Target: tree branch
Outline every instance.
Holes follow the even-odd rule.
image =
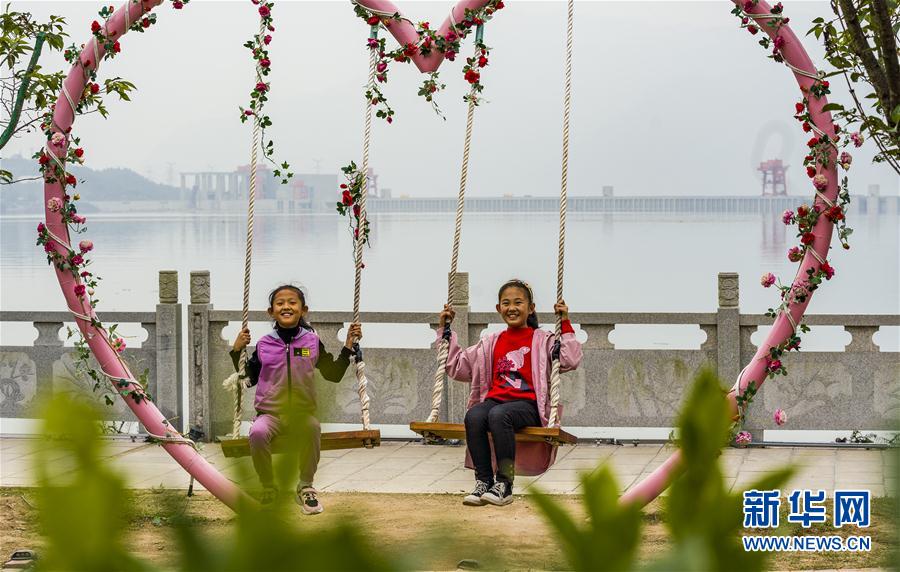
[[[4,147],[11,138],[15,131],[15,127],[18,121],[32,74],[37,64],[45,38],[44,32],[39,32],[36,37],[35,45],[27,68],[21,83],[14,108],[10,118],[9,124],[0,136],[0,150]]]
[[[892,115],[895,108],[900,105],[900,62],[897,55],[897,44],[893,33],[890,15],[885,0],[872,0],[873,24],[876,31],[876,43],[880,46],[889,94],[889,99],[886,103],[885,116],[887,125],[893,124]]]
[[[861,27],[858,14],[852,0],[837,0],[844,16],[846,28],[851,38],[850,49],[860,60],[868,75],[879,99],[883,103],[888,103],[890,96],[890,91],[883,71],[880,66],[878,61],[872,53],[870,46]]]

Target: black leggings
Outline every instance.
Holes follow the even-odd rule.
[[[469,409],[465,416],[465,425],[468,450],[475,466],[476,479],[489,483],[493,481],[494,476],[488,432],[491,434],[498,467],[497,480],[512,483],[514,475],[516,443],[515,432],[519,429],[530,426],[541,426],[541,420],[535,400],[519,400],[503,402],[492,399],[488,399]]]

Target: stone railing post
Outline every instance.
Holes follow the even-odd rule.
[[[731,386],[737,378],[741,368],[740,341],[739,277],[737,273],[723,272],[718,274],[718,304],[716,329],[717,351],[717,373],[727,387]]]
[[[163,415],[179,430],[184,430],[185,420],[184,414],[185,410],[182,395],[183,384],[182,359],[182,336],[181,305],[178,300],[178,273],[174,270],[161,270],[159,274],[159,302],[156,307],[155,337],[157,394],[155,399]]]
[[[202,431],[202,440],[211,441],[214,436],[211,432],[212,414],[211,391],[209,373],[209,312],[212,308],[210,301],[210,271],[190,271],[190,303],[188,307],[188,352],[190,420],[188,429]]]
[[[451,298],[456,314],[453,324],[453,330],[457,333],[459,345],[464,348],[470,346],[469,335],[469,314],[470,310],[469,289],[469,277],[467,272],[457,272]],[[445,391],[446,398],[441,406],[445,409],[441,412],[441,418],[454,423],[462,423],[465,413],[465,406],[467,402],[470,388],[469,384],[460,383],[448,378],[446,382]]]

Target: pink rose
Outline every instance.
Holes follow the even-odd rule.
[[[843,169],[848,170],[852,162],[853,158],[851,154],[845,151],[841,153],[839,161]]]
[[[265,35],[263,41],[265,45],[269,45],[272,39],[272,36],[270,35]]]
[[[776,280],[775,275],[770,272],[765,274],[761,276],[760,282],[763,287],[768,288],[774,284]]]
[[[379,47],[379,43],[377,39],[373,38],[369,38],[367,41],[367,44],[369,48],[377,48]]]
[[[782,220],[785,225],[788,225],[792,223],[794,219],[794,212],[791,210],[785,210],[782,216]]]
[[[75,254],[71,259],[71,261],[72,265],[76,266],[80,266],[84,263],[84,259],[83,258],[80,254]]]
[[[63,134],[59,132],[55,132],[51,138],[51,142],[54,146],[59,147],[63,147],[67,138]]]
[[[788,254],[787,254],[789,261],[794,262],[799,262],[803,257],[803,252],[801,248],[795,246],[788,250]]]
[[[768,365],[768,370],[772,372],[776,372],[780,370],[782,367],[782,363],[781,361],[776,359],[777,360],[772,360]]]
[[[58,197],[54,197],[49,199],[47,203],[47,208],[52,212],[59,212],[62,207],[62,201]]]
[[[815,188],[820,191],[824,191],[828,185],[828,180],[826,176],[821,174],[817,174],[813,179],[813,183]]]
[[[385,61],[379,61],[376,67],[377,72],[380,73],[384,72],[387,69],[388,65]]]
[[[260,82],[256,84],[255,89],[255,90],[259,92],[263,92],[267,91],[268,87],[264,82]]]
[[[71,216],[73,222],[77,224],[83,224],[86,222],[86,218],[82,216],[75,214]]]
[[[269,16],[270,15],[270,11],[268,7],[264,5],[260,7],[258,11],[260,15],[260,16],[264,18]]]
[[[46,228],[43,222],[39,222],[37,226],[37,230],[38,234],[43,235],[44,231],[45,233]]]
[[[736,435],[735,440],[735,444],[740,446],[744,446],[752,442],[752,434],[746,431],[742,431]]]
[[[114,350],[118,353],[122,352],[126,349],[126,345],[125,341],[121,338],[117,338],[112,341],[112,346]]]
[[[90,252],[93,248],[93,244],[92,241],[88,240],[83,240],[79,242],[79,248],[82,253]]]
[[[851,134],[850,138],[856,148],[861,147],[864,141],[864,139],[858,131]]]
[[[270,60],[266,58],[259,60],[259,65],[263,68],[269,68],[271,64]]]
[[[786,413],[783,409],[779,408],[774,411],[774,420],[777,426],[783,426],[786,422]]]

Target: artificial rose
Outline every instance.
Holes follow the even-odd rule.
[[[780,408],[775,410],[773,417],[776,425],[781,426],[786,423],[786,414],[784,410]]]
[[[790,262],[799,262],[803,257],[803,250],[796,245],[788,250],[787,256]]]
[[[813,183],[815,188],[819,191],[823,191],[827,188],[828,184],[828,179],[825,175],[821,174],[817,174],[813,179]]]
[[[768,288],[773,285],[776,281],[775,275],[770,272],[769,273],[763,274],[760,280],[761,285],[766,288]]]
[[[47,208],[52,212],[59,212],[63,205],[62,201],[57,197],[53,197],[47,201]]]
[[[83,240],[79,242],[79,248],[82,253],[90,252],[93,248],[93,243],[89,240]]]
[[[752,434],[746,431],[741,431],[736,435],[735,440],[735,444],[740,446],[744,446],[752,442]]]
[[[785,225],[787,225],[791,224],[794,220],[794,212],[790,210],[785,210],[782,216],[782,220]]]
[[[821,265],[820,270],[825,274],[826,280],[830,280],[834,276],[835,272],[834,268],[826,261]]]
[[[76,284],[73,289],[74,294],[78,297],[82,297],[85,293],[86,289],[84,285],[80,284]]]
[[[856,148],[861,147],[864,141],[864,139],[859,132],[855,132],[850,135],[850,138]]]
[[[801,243],[805,245],[811,245],[815,240],[815,235],[811,232],[807,232],[802,235],[801,239]]]

